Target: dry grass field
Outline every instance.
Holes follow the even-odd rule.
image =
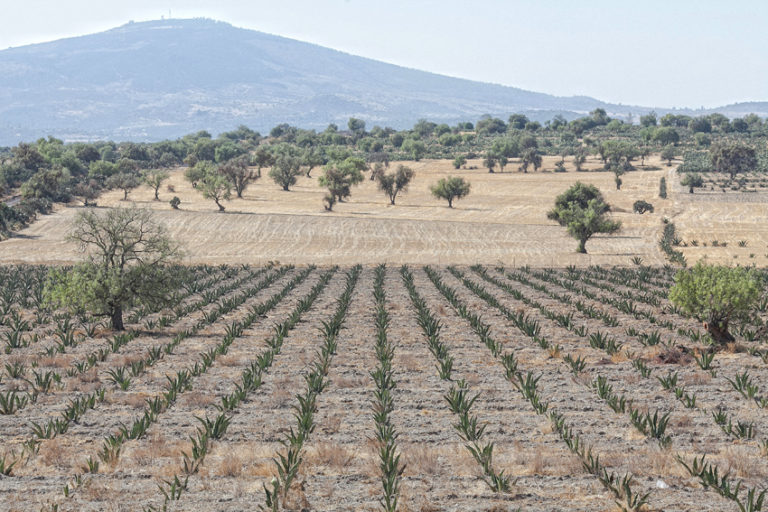
[[[174,170],[168,183],[175,191],[161,190],[161,202],[152,201],[152,191],[145,185],[133,191],[125,202],[120,191],[109,192],[99,199],[99,207],[138,205],[153,208],[174,237],[185,245],[187,263],[260,263],[271,261],[299,264],[411,263],[416,264],[491,264],[551,266],[602,264],[629,265],[633,256],[640,256],[647,265],[665,262],[658,248],[663,216],[676,223],[681,240],[726,241],[727,247],[689,247],[682,250],[690,260],[706,256],[710,261],[766,264],[768,260],[768,202],[763,194],[707,194],[705,200],[682,189],[674,172],[655,157],[645,163],[654,170],[640,170],[624,175],[622,191],[616,191],[611,172],[577,172],[566,162],[567,174],[545,171],[554,167],[555,157],[544,157],[544,171],[519,173],[515,162],[508,165],[505,173],[488,174],[479,160],[468,162],[477,169],[454,170],[449,161],[408,162],[417,174],[408,192],[398,197],[396,206],[390,206],[387,199],[369,179],[353,189],[352,198],[326,213],[322,205],[323,192],[315,178],[323,171],[315,169],[313,178],[302,177],[290,192],[284,192],[265,175],[245,191],[244,198],[226,202],[226,213],[218,213],[214,202],[203,199],[183,177],[183,169]],[[615,236],[596,236],[587,245],[588,255],[575,254],[575,243],[562,228],[545,218],[556,196],[578,179],[599,186],[625,227]],[[43,217],[15,237],[0,243],[0,262],[72,262],[81,256],[63,238],[78,207],[74,205]],[[454,210],[430,195],[429,186],[447,175],[461,175],[473,184],[469,197],[456,202]],[[641,198],[655,205],[655,214],[633,215],[632,203]],[[667,175],[669,199],[658,199],[659,178]],[[181,209],[173,212],[167,202],[174,194],[182,200]],[[591,159],[585,168],[596,169],[601,163]],[[737,247],[738,240],[747,240],[747,247]]]
[[[172,310],[129,314],[128,339],[120,345],[103,327],[70,326],[31,305],[15,307],[29,326],[18,329],[26,342],[0,353],[0,394],[24,397],[36,392],[37,400],[0,415],[0,461],[15,463],[8,476],[0,476],[0,509],[7,511],[117,511],[161,509],[198,512],[256,510],[267,503],[264,488],[277,473],[275,461],[289,446],[282,443],[301,428],[297,415],[309,389],[315,389],[313,423],[300,447],[300,464],[280,510],[337,511],[375,511],[383,495],[375,409],[381,387],[372,374],[388,356],[391,400],[387,422],[394,430],[399,463],[400,511],[617,511],[622,507],[648,511],[737,511],[751,489],[763,486],[768,476],[765,447],[768,418],[764,405],[768,353],[744,331],[736,343],[700,364],[700,325],[669,310],[663,297],[672,272],[611,269],[518,269],[493,267],[330,268],[244,267],[196,269],[196,287]],[[740,482],[741,492],[732,500],[685,469],[702,458],[733,486]],[[490,471],[507,479],[507,489],[495,491],[486,483],[488,473],[467,447],[492,446]],[[228,425],[204,438],[204,450],[195,452],[205,421],[224,416]],[[454,408],[445,397],[463,387],[474,400],[467,408]],[[751,399],[730,384],[745,373],[758,390]],[[471,437],[461,428],[463,412],[485,430]],[[321,361],[323,384],[309,385]],[[15,328],[0,326],[4,340]],[[336,331],[322,326],[340,319]],[[43,376],[56,374],[46,389]],[[94,396],[91,405],[74,406]],[[376,322],[383,310],[389,321]],[[242,400],[230,400],[245,388]],[[75,343],[62,343],[68,332]]]

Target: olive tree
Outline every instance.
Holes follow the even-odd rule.
[[[406,191],[409,184],[414,176],[414,171],[410,168],[400,164],[394,173],[384,174],[383,172],[378,174],[377,178],[379,189],[388,195],[391,205],[395,205],[395,200],[398,193]]]
[[[358,157],[348,157],[343,160],[330,163],[325,167],[324,175],[319,177],[318,184],[328,189],[328,194],[324,199],[325,209],[331,211],[336,202],[343,202],[343,200],[351,195],[351,187],[362,182],[365,179],[363,173],[368,167],[365,161]]]
[[[577,253],[586,253],[585,244],[595,233],[616,233],[620,228],[622,223],[608,219],[607,214],[610,210],[610,206],[606,203],[600,191],[593,185],[588,185],[578,182],[556,198],[555,207],[546,215],[549,219],[557,221],[561,226],[567,227],[568,233],[578,241]]]
[[[177,288],[179,271],[171,269],[168,265],[178,260],[181,254],[177,244],[172,241],[163,227],[154,220],[150,211],[136,208],[116,208],[100,212],[90,209],[78,213],[68,239],[78,244],[79,248],[87,254],[86,260],[70,269],[61,268],[52,272],[45,286],[46,302],[55,307],[63,307],[77,313],[88,312],[97,316],[105,316],[110,318],[113,329],[124,330],[123,313],[126,308],[136,306],[160,307],[168,304]]]
[[[728,173],[732,181],[736,174],[746,172],[757,168],[757,160],[755,148],[738,144],[719,144],[714,146],[710,150],[710,155],[714,169],[718,172]]]
[[[169,178],[168,172],[162,169],[147,169],[142,172],[142,181],[153,189],[154,193],[154,200],[159,201],[159,189],[164,181]]]
[[[230,159],[219,165],[218,172],[228,180],[234,189],[238,198],[242,198],[243,193],[250,183],[259,178],[259,176],[251,170],[248,164],[248,160],[246,156],[242,156]]]
[[[281,186],[284,191],[289,191],[291,186],[295,185],[298,177],[302,174],[301,167],[301,158],[287,154],[281,154],[276,159],[272,167],[268,173],[275,183]]]
[[[452,208],[453,201],[467,196],[470,192],[471,184],[467,182],[461,177],[453,177],[449,176],[438,181],[438,183],[431,187],[432,195],[437,198],[447,200],[449,208]]]
[[[698,188],[703,187],[703,180],[700,174],[696,173],[686,173],[685,177],[681,181],[681,185],[689,187],[689,193],[694,194],[694,188]]]
[[[761,292],[761,278],[757,271],[751,268],[709,265],[698,262],[693,268],[681,270],[676,274],[674,286],[670,289],[669,296],[670,301],[703,323],[705,328],[715,341],[722,343],[735,340],[728,331],[729,321],[748,317],[759,299]]]
[[[135,174],[126,172],[120,172],[106,179],[105,185],[110,189],[120,189],[124,192],[124,196],[122,200],[127,200],[130,191],[139,186],[140,183]]]

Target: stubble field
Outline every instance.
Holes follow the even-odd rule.
[[[488,174],[478,159],[467,164],[478,168],[455,170],[449,161],[405,162],[417,172],[408,192],[399,196],[394,207],[369,179],[353,189],[352,197],[329,213],[322,206],[323,189],[316,183],[321,170],[314,170],[312,178],[301,177],[291,192],[284,192],[265,175],[246,190],[243,198],[225,202],[227,211],[219,214],[213,201],[203,199],[183,177],[183,169],[174,170],[168,183],[175,191],[160,190],[161,201],[153,201],[153,193],[146,185],[132,191],[128,201],[122,201],[122,191],[109,192],[98,199],[99,207],[123,207],[133,205],[152,208],[174,238],[183,244],[189,264],[249,263],[254,265],[272,261],[296,264],[472,264],[476,263],[545,266],[605,264],[629,265],[633,256],[640,256],[646,264],[663,264],[664,257],[657,247],[665,217],[676,223],[681,240],[699,240],[700,246],[681,249],[692,260],[705,256],[711,261],[768,264],[768,203],[765,193],[708,195],[705,202],[683,190],[674,171],[654,157],[646,160],[646,168],[624,175],[622,190],[616,191],[612,172],[575,172],[568,160],[565,173],[541,172],[520,173],[512,162],[503,173]],[[612,236],[596,236],[587,244],[588,256],[574,253],[576,242],[560,227],[545,218],[556,197],[577,180],[597,185],[614,208],[614,217],[623,223],[622,232]],[[64,238],[79,207],[74,205],[43,217],[15,237],[0,243],[0,263],[54,263],[75,261],[82,256]],[[449,210],[446,203],[432,197],[428,187],[447,175],[460,175],[472,183],[472,193]],[[640,215],[632,213],[632,204],[640,198],[655,205],[655,213]],[[667,177],[669,196],[667,200],[658,199],[660,177]],[[181,210],[172,211],[167,201],[175,195],[181,199]],[[555,157],[544,157],[544,170],[554,167]],[[585,169],[596,170],[602,163],[591,158]],[[711,247],[711,240],[726,242],[726,247]],[[748,246],[737,246],[742,239]]]

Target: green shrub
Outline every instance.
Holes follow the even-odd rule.
[[[751,268],[708,265],[699,262],[693,268],[679,271],[675,277],[675,285],[670,289],[669,297],[671,302],[704,323],[705,327],[715,340],[719,342],[734,341],[733,337],[728,331],[729,322],[734,319],[745,319],[750,315],[759,300],[761,291],[761,279],[757,271]]]

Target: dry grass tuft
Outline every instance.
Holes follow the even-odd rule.
[[[341,471],[350,466],[355,459],[356,453],[337,443],[331,442],[320,442],[314,448],[309,450],[307,456],[308,461],[311,461],[316,464],[327,466],[336,470]]]
[[[412,476],[434,475],[438,473],[439,469],[438,464],[439,457],[437,449],[421,445],[401,446],[402,453],[406,464],[405,474]]]

